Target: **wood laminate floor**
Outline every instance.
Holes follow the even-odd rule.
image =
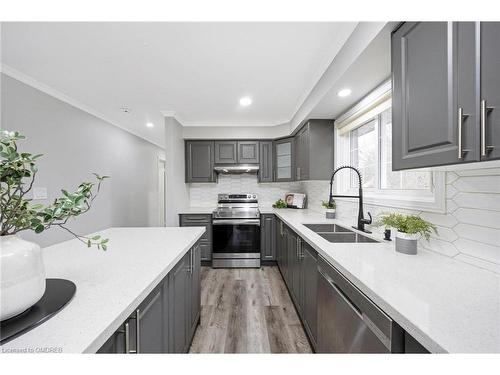
[[[277,267],[266,266],[259,269],[214,269],[207,267],[202,267],[201,276],[201,323],[197,329],[189,353],[312,353],[311,348],[280,273]]]

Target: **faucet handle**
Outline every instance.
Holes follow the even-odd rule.
[[[372,220],[372,216],[370,212],[367,212],[367,213],[369,217],[369,219],[363,219],[363,221],[364,223],[370,225],[368,224],[372,224],[373,218]]]

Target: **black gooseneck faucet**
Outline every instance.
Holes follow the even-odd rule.
[[[333,197],[350,198],[357,198],[359,201],[358,218],[358,222],[357,227],[352,226],[354,228],[367,233],[372,233],[364,228],[365,224],[372,224],[372,217],[369,211],[368,214],[371,219],[365,219],[363,212],[363,201],[362,182],[362,178],[359,170],[351,166],[342,166],[335,169],[331,177],[330,183],[329,204],[333,203]],[[359,182],[359,196],[351,195],[333,195],[333,182],[335,174],[343,169],[350,169],[356,172]]]

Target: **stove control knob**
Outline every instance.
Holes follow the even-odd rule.
[[[256,197],[256,195],[253,195],[254,200]]]

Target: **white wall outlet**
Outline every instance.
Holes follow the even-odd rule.
[[[47,188],[45,187],[34,187],[33,190],[33,200],[42,200],[47,199]]]

